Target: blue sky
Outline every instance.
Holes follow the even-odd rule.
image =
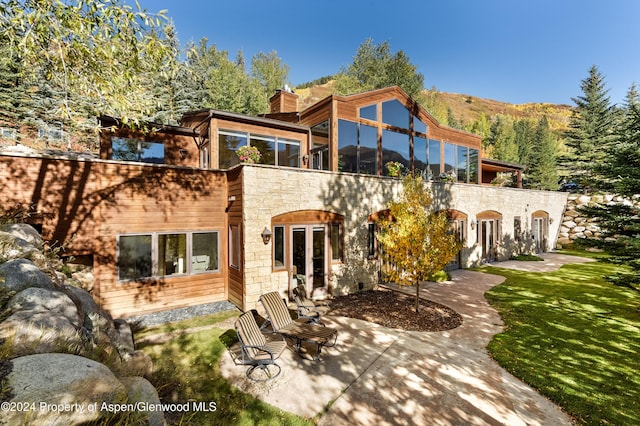
[[[581,95],[580,81],[587,77],[590,66],[595,64],[604,76],[612,103],[621,103],[633,81],[640,85],[640,0],[634,0],[408,0],[315,0],[139,0],[141,6],[152,13],[166,8],[177,29],[180,42],[198,41],[204,36],[219,49],[228,51],[231,59],[241,50],[248,63],[255,53],[274,51],[290,67],[289,82],[295,85],[333,74],[351,63],[358,47],[369,37],[377,44],[388,41],[393,52],[402,50],[425,77],[425,87],[514,103],[537,102],[573,104],[571,98]]]

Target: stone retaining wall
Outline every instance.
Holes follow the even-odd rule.
[[[570,244],[576,240],[582,238],[588,238],[599,239],[603,237],[603,233],[596,219],[588,217],[579,211],[579,207],[597,204],[606,205],[612,205],[619,204],[640,207],[640,195],[627,198],[618,195],[608,194],[596,194],[592,195],[580,194],[570,194],[567,200],[567,203],[559,233],[557,243],[560,246]]]

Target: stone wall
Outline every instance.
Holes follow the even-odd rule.
[[[640,207],[640,195],[629,198],[611,194],[596,194],[592,195],[580,194],[569,194],[557,242],[558,245],[565,245],[573,243],[576,239],[589,238],[599,239],[603,237],[602,231],[596,219],[588,217],[579,211],[579,207],[597,204],[604,205],[615,205],[617,204]]]
[[[289,285],[289,271],[272,271],[272,244],[264,245],[260,235],[263,229],[271,226],[271,217],[298,210],[322,210],[344,215],[344,263],[331,265],[330,278],[335,295],[357,291],[359,283],[363,283],[365,288],[372,288],[378,281],[378,263],[367,256],[368,216],[385,209],[389,200],[397,198],[402,188],[401,179],[374,176],[251,165],[243,167],[244,254],[245,309],[259,308],[257,301],[261,294],[271,291],[280,291],[284,296]],[[482,247],[476,241],[476,230],[469,225],[476,220],[476,214],[490,209],[502,214],[502,232],[504,244],[500,247],[499,258],[506,258],[524,248],[515,245],[514,217],[521,219],[523,233],[530,236],[531,215],[538,210],[548,213],[550,220],[548,249],[554,248],[566,200],[567,193],[503,188],[480,185],[431,183],[435,210],[453,209],[461,211],[468,216],[466,244],[462,252],[463,267],[478,265],[482,260]]]

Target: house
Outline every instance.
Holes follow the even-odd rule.
[[[496,187],[488,184],[499,173],[512,173],[520,187],[522,167],[483,158],[479,136],[442,126],[397,86],[349,96],[332,95],[299,112],[296,93],[281,89],[271,99],[271,113],[258,117],[213,110],[196,111],[185,114],[179,127],[149,124],[145,131],[129,129],[114,118],[101,116],[100,159],[0,153],[0,179],[3,206],[24,205],[32,210],[31,220],[40,227],[46,240],[64,242],[66,253],[94,267],[94,298],[117,318],[227,299],[244,310],[255,308],[260,293],[277,290],[285,297],[297,283],[304,283],[315,298],[373,287],[379,281],[380,265],[375,238],[375,220],[401,190],[401,180],[387,176],[387,162],[399,162],[407,169],[424,175],[434,195],[434,209],[445,211],[466,244],[449,267],[469,267],[524,251],[547,251],[555,246],[567,193]],[[235,151],[244,144],[257,147],[263,156],[259,164],[242,164]]]

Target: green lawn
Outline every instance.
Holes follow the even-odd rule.
[[[507,370],[535,388],[562,407],[581,424],[640,425],[640,314],[637,310],[640,305],[640,292],[608,283],[601,277],[614,273],[616,266],[602,262],[566,265],[554,273],[531,273],[492,267],[482,267],[482,271],[507,277],[506,281],[487,293],[486,298],[499,312],[505,323],[505,332],[495,336],[489,345],[490,354]],[[578,253],[587,257],[591,254]]]
[[[189,401],[204,404],[203,407],[211,407],[210,403],[215,402],[215,411],[198,410],[174,414],[167,413],[167,422],[172,425],[311,425],[311,421],[280,410],[236,389],[220,374],[218,363],[221,356],[230,356],[221,340],[235,338],[235,331],[216,327],[217,323],[229,317],[230,313],[221,313],[136,332],[136,339],[158,333],[175,332],[179,333],[166,343],[156,344],[147,344],[143,343],[137,346],[151,356],[154,362],[154,373],[151,381],[157,389],[163,403],[184,403]],[[200,331],[193,331],[193,327],[201,327]]]

